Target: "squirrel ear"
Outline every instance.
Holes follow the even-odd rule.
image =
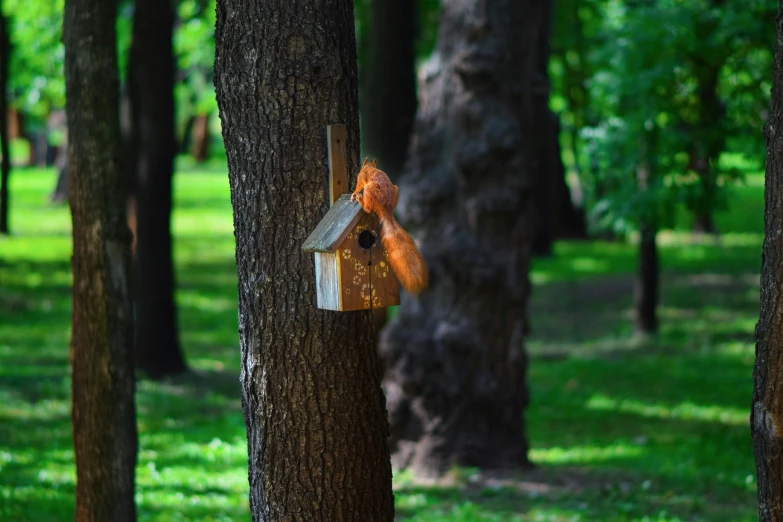
[[[370,158],[366,157],[363,162],[362,167],[363,167],[368,164],[369,159]]]
[[[377,160],[375,157],[372,161],[373,168],[374,167],[378,166],[377,165]]]

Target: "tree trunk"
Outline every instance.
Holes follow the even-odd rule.
[[[368,48],[367,57],[362,69],[360,102],[363,150],[363,155],[377,158],[379,166],[393,179],[399,177],[404,165],[417,105],[416,88],[415,45],[417,31],[416,2],[412,0],[372,0],[370,10],[370,23],[366,35]],[[373,312],[377,332],[385,326],[387,319],[387,309],[377,309]]]
[[[638,267],[634,290],[635,314],[635,329],[638,334],[644,335],[656,333],[658,324],[656,311],[658,303],[659,275],[659,269],[655,227],[651,225],[641,227],[640,237]]]
[[[531,87],[530,67],[522,66],[536,35],[537,18],[524,13],[531,4],[507,0],[443,0],[437,48],[420,76],[419,107],[406,171],[400,182],[400,221],[415,237],[429,266],[431,287],[417,298],[404,294],[398,314],[383,332],[379,350],[386,369],[385,379],[391,423],[391,444],[394,464],[424,475],[437,475],[456,465],[502,468],[529,465],[522,413],[527,403],[526,372],[527,363],[523,338],[529,286],[528,278],[532,207],[530,175],[524,158],[533,123],[523,118],[524,97]]]
[[[133,317],[128,286],[130,267],[129,235],[123,208],[124,196],[120,189],[118,100],[118,75],[116,55],[116,4],[101,0],[66,0],[63,27],[67,116],[70,131],[68,157],[73,236],[73,298],[71,351],[72,371],[72,422],[77,475],[75,519],[80,522],[135,521],[134,474],[137,448],[132,351]]]
[[[363,155],[377,158],[379,166],[394,180],[402,172],[417,106],[415,60],[416,18],[416,4],[414,0],[372,0],[369,27],[366,35],[368,48],[367,60],[362,69],[361,114]]]
[[[0,234],[9,234],[9,183],[11,163],[9,141],[8,108],[8,101],[7,97],[9,78],[10,41],[6,17],[2,12],[2,2],[0,2],[0,113],[3,117],[0,123],[0,153],[2,157],[0,161]]]
[[[134,298],[136,319],[135,346],[136,365],[151,378],[156,379],[183,372],[186,368],[179,341],[177,325],[171,227],[172,195],[172,182],[176,149],[174,98],[175,61],[172,44],[174,18],[173,3],[154,0],[137,0],[136,5],[129,65],[128,93],[130,105],[130,130],[129,163],[134,166],[135,204],[135,275]]]
[[[657,309],[659,294],[659,266],[656,240],[658,221],[657,210],[654,203],[648,203],[651,207],[641,209],[642,213],[639,229],[640,234],[637,271],[634,289],[635,315],[634,325],[636,333],[643,336],[656,333],[658,327],[657,316]],[[656,154],[657,131],[653,130],[645,134],[640,143],[639,152],[639,162],[636,173],[638,189],[641,193],[650,190],[655,181],[657,161]]]
[[[538,256],[551,256],[554,239],[570,237],[586,237],[586,224],[583,213],[573,205],[565,177],[565,171],[561,157],[559,117],[549,109],[550,85],[548,70],[554,6],[552,0],[547,0],[539,3],[538,38],[533,52],[534,56],[533,85],[531,96],[532,109],[534,113],[533,120],[537,126],[531,137],[530,155],[535,159],[536,231],[533,243],[533,253]]]
[[[243,0],[217,0],[215,83],[227,156],[237,245],[236,256],[239,285],[239,325],[242,363],[241,380],[249,456],[250,505],[253,520],[392,521],[393,501],[387,436],[388,428],[373,341],[372,313],[368,312],[336,313],[317,309],[313,255],[301,252],[301,245],[329,208],[325,127],[333,122],[347,124],[347,163],[352,187],[359,165],[358,77],[352,0],[292,0],[288,2],[247,2]]]
[[[783,522],[783,378],[783,344],[779,341],[783,335],[783,294],[780,289],[783,278],[783,237],[779,232],[783,226],[783,135],[780,131],[783,126],[783,32],[783,1],[780,1],[776,24],[777,31],[770,116],[764,132],[767,144],[765,187],[765,238],[763,248],[761,275],[760,318],[756,328],[756,359],[754,371],[753,401],[750,420],[756,464],[759,513],[759,522]]]
[[[191,154],[196,161],[200,163],[206,160],[208,156],[209,140],[209,129],[208,125],[209,119],[209,114],[197,114],[194,119],[192,129]]]

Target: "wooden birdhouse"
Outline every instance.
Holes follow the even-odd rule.
[[[314,253],[318,308],[341,311],[365,310],[399,305],[399,283],[389,264],[388,255],[380,240],[378,219],[365,213],[358,202],[351,202],[348,193],[340,196],[303,245],[303,250]]]
[[[365,213],[358,202],[351,202],[348,190],[345,156],[345,125],[331,125],[328,129],[330,180],[330,190],[333,203],[330,209],[313,231],[302,246],[303,251],[314,253],[318,308],[339,311],[367,310],[398,305],[400,301],[400,290],[399,283],[388,261],[388,255],[380,240],[380,227],[376,216]]]

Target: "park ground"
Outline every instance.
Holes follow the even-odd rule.
[[[636,252],[631,244],[599,242],[557,243],[554,258],[534,261],[529,376],[531,403],[525,415],[531,446],[530,457],[540,468],[525,474],[483,474],[471,469],[456,469],[440,483],[423,483],[403,473],[394,474],[397,520],[424,522],[511,521],[695,521],[736,522],[757,520],[755,473],[748,417],[752,390],[753,332],[758,316],[758,283],[763,235],[763,175],[759,166],[728,158],[746,171],[746,183],[734,189],[730,210],[717,215],[720,238],[689,235],[683,213],[678,229],[660,234],[662,275],[661,333],[655,341],[634,339],[631,334],[631,291]],[[246,441],[240,404],[236,281],[232,216],[225,164],[193,165],[182,160],[175,178],[174,230],[180,328],[184,350],[194,373],[165,382],[140,381],[137,398],[140,440],[136,498],[141,521],[249,521]],[[12,173],[12,238],[0,238],[0,521],[72,521],[75,476],[70,428],[68,346],[70,331],[70,217],[66,207],[48,205],[47,196],[55,182],[55,171],[28,169]]]

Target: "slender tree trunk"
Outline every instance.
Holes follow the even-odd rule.
[[[415,61],[416,21],[416,4],[414,0],[372,0],[369,27],[366,35],[368,48],[367,59],[362,71],[361,112],[362,137],[364,155],[377,158],[379,166],[394,180],[403,168],[417,105]]]
[[[66,0],[63,29],[67,115],[70,132],[68,154],[73,235],[73,299],[71,352],[72,370],[72,422],[77,475],[75,519],[80,522],[135,521],[134,474],[137,448],[132,351],[133,317],[129,294],[130,240],[123,208],[124,196],[120,190],[118,96],[119,83],[116,56],[116,3],[102,0]]]
[[[7,96],[9,79],[10,41],[7,21],[2,12],[2,2],[0,2],[0,115],[2,115],[2,122],[0,122],[0,154],[2,158],[0,162],[0,234],[9,234],[9,183],[11,163],[9,141],[8,108],[8,101]]]
[[[387,439],[388,427],[373,344],[372,313],[368,312],[337,313],[316,309],[314,263],[311,255],[301,252],[302,243],[328,210],[326,127],[332,123],[345,123],[348,129],[347,158],[351,187],[355,181],[359,157],[358,80],[352,0],[293,0],[286,2],[247,2],[243,0],[217,0],[215,83],[228,161],[237,248],[236,257],[239,282],[239,320],[243,406],[248,438],[251,513],[254,521],[300,520],[380,522],[393,520],[393,500]]]
[[[404,165],[417,105],[416,90],[415,47],[417,31],[416,2],[412,0],[372,0],[370,8],[370,23],[365,35],[368,47],[367,58],[362,69],[360,102],[363,150],[363,155],[377,158],[379,166],[393,179],[399,177]],[[373,313],[377,332],[385,326],[387,319],[387,309],[375,309]]]
[[[753,401],[750,420],[757,474],[757,484],[760,522],[783,522],[783,344],[780,340],[783,335],[783,294],[780,289],[783,278],[783,237],[779,232],[783,226],[783,134],[780,130],[783,126],[783,44],[783,1],[781,1],[776,22],[777,42],[775,53],[770,117],[764,131],[767,144],[765,187],[765,238],[763,248],[761,275],[760,318],[756,328],[756,359],[754,371]]]
[[[550,41],[552,32],[554,4],[552,0],[539,1],[537,16],[541,18],[537,25],[538,36],[536,45],[533,49],[534,58],[525,62],[534,64],[531,98],[533,118],[537,125],[536,131],[531,133],[531,145],[530,154],[535,160],[535,181],[536,233],[533,244],[533,251],[536,256],[551,256],[554,239],[568,237],[586,237],[586,223],[571,201],[570,192],[566,183],[559,139],[560,129],[559,118],[549,109],[550,87],[548,68],[550,56]]]
[[[200,163],[206,160],[208,156],[209,140],[209,125],[208,127],[209,118],[209,114],[199,114],[195,116],[193,123],[192,130],[191,154],[196,161]]]
[[[658,327],[657,314],[659,283],[659,267],[656,240],[656,229],[652,224],[642,227],[640,235],[638,266],[634,289],[635,315],[635,329],[638,334],[652,334],[656,332]]]
[[[657,308],[659,297],[659,265],[656,238],[657,234],[657,213],[654,208],[650,208],[641,220],[637,273],[634,288],[635,316],[634,324],[636,333],[641,335],[654,334],[657,330],[658,325],[657,316]],[[654,131],[646,134],[641,143],[640,150],[640,161],[637,171],[637,177],[638,189],[643,192],[649,190],[654,181],[657,174],[656,163],[656,135]]]
[[[183,372],[186,368],[179,341],[174,293],[175,287],[171,234],[172,182],[176,149],[174,95],[175,59],[173,52],[172,35],[175,16],[172,1],[137,0],[135,12],[129,71],[130,132],[132,136],[129,161],[135,168],[135,278],[134,297],[136,318],[135,347],[136,365],[151,378],[158,378]]]
[[[586,215],[584,208],[576,203],[572,197],[571,191],[566,181],[566,172],[562,157],[562,151],[559,140],[561,132],[560,117],[552,112],[553,125],[551,131],[553,135],[552,142],[556,148],[552,156],[554,162],[555,200],[560,213],[555,237],[565,239],[588,239]]]
[[[523,98],[533,82],[524,61],[536,37],[536,18],[524,15],[535,3],[510,0],[443,0],[437,47],[420,77],[418,113],[407,168],[400,185],[400,221],[415,237],[429,265],[431,287],[417,298],[404,294],[398,314],[382,334],[380,351],[386,370],[385,379],[391,423],[391,443],[395,465],[426,475],[440,475],[454,464],[498,468],[528,466],[523,412],[528,400],[523,336],[528,294],[529,251],[532,239],[531,173],[526,169],[525,154],[532,122],[524,120]]]

